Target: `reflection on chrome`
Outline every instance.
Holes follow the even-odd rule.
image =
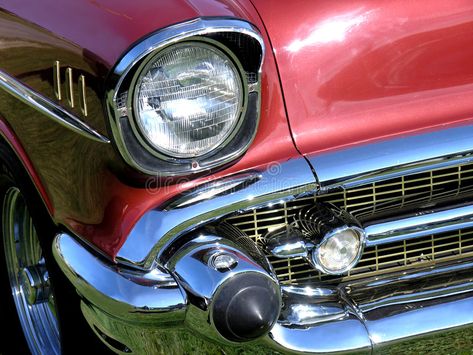
[[[473,134],[473,125],[469,125],[389,140],[355,147],[333,152],[310,156],[309,159],[316,172],[322,190],[326,191],[336,188],[347,188],[357,186],[400,176],[463,164],[473,161],[473,151],[471,141]]]
[[[306,326],[313,325],[320,322],[324,322],[342,319],[348,315],[345,309],[341,306],[337,304],[296,304],[288,304],[283,310],[281,315],[282,319],[279,323],[283,325],[302,326]]]
[[[316,190],[316,180],[307,162],[303,158],[290,160],[281,165],[281,170],[276,177],[271,171],[266,170],[259,172],[256,176],[252,173],[241,173],[231,178],[239,182],[229,195],[224,193],[215,194],[209,193],[209,186],[217,186],[219,190],[223,186],[231,186],[228,177],[224,185],[219,181],[203,185],[202,191],[198,188],[182,199],[178,199],[178,205],[184,207],[176,209],[171,207],[176,205],[174,200],[156,209],[150,211],[141,218],[131,232],[125,243],[118,253],[117,259],[126,264],[148,269],[153,265],[157,254],[159,259],[161,254],[171,242],[186,232],[199,226],[230,214],[255,208],[275,202],[293,199],[303,194],[312,193]],[[211,196],[211,198],[201,200],[198,204],[189,204],[185,202],[186,197],[194,201],[201,192],[206,196]]]

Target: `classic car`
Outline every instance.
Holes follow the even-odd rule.
[[[159,0],[128,1],[122,0],[2,0],[0,15],[0,283],[1,353],[65,354],[114,352],[119,354],[248,353],[452,353],[473,350],[473,2],[469,0],[337,0]]]

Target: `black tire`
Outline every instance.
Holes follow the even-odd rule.
[[[86,322],[80,310],[80,299],[75,290],[59,268],[52,254],[52,242],[58,230],[57,226],[53,223],[40,196],[27,173],[13,151],[4,141],[0,141],[0,232],[2,239],[0,243],[0,319],[2,323],[2,330],[0,338],[0,354],[26,354],[30,353],[18,316],[11,290],[10,282],[8,277],[4,247],[3,222],[3,203],[6,192],[13,187],[19,189],[30,215],[37,234],[51,282],[57,311],[57,316],[60,334],[61,354],[77,354],[78,352],[109,353],[108,349],[99,341]]]

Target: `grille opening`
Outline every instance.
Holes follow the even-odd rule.
[[[261,237],[268,232],[292,222],[295,214],[302,208],[311,205],[315,202],[329,202],[347,211],[360,220],[364,221],[389,216],[398,215],[407,210],[414,210],[434,204],[449,202],[473,195],[473,163],[453,167],[445,168],[391,179],[345,190],[336,191],[313,197],[306,197],[288,202],[283,202],[267,208],[263,208],[227,218],[225,221],[237,227],[247,234],[257,245],[262,245]],[[473,229],[464,229],[456,231],[366,248],[360,261],[348,274],[341,277],[322,274],[312,268],[307,261],[301,258],[283,259],[268,256],[282,284],[306,284],[314,282],[320,282],[329,284],[364,278],[421,267],[429,266],[435,263],[473,256]]]

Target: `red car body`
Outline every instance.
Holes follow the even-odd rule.
[[[65,1],[58,5],[55,1],[28,4],[16,3],[4,4],[3,27],[13,29],[11,34],[4,33],[4,51],[9,49],[8,43],[20,39],[24,43],[16,48],[26,55],[30,46],[49,48],[42,58],[18,68],[5,60],[4,69],[18,77],[24,77],[26,84],[41,89],[34,81],[37,76],[50,70],[52,60],[72,55],[78,68],[85,69],[94,81],[102,81],[123,53],[135,42],[160,28],[201,16],[225,16],[243,18],[255,24],[263,32],[268,49],[264,64],[261,121],[255,141],[244,157],[229,168],[202,179],[212,179],[304,154],[323,152],[391,137],[432,129],[441,126],[468,123],[473,114],[473,69],[472,60],[473,6],[467,1],[444,2],[420,1],[409,3],[400,0],[380,3],[368,1],[325,1],[280,3],[275,1],[242,1],[237,4],[226,1],[169,1],[165,3],[150,1],[144,7],[126,3],[87,1]],[[192,180],[184,186],[177,184],[163,190],[154,188],[151,195],[146,190],[131,188],[109,173],[106,160],[98,162],[102,177],[90,187],[99,196],[100,204],[87,200],[70,185],[66,193],[79,203],[75,208],[64,206],[61,194],[45,176],[68,157],[57,156],[57,162],[47,158],[50,166],[38,167],[30,173],[45,191],[45,199],[51,201],[51,212],[57,222],[66,225],[114,258],[132,227],[144,212],[156,206],[183,190],[204,180]],[[57,155],[57,146],[45,153],[27,145],[33,140],[16,132],[13,125],[12,130],[32,161],[45,160],[39,154]],[[67,184],[81,186],[85,181],[78,181],[77,170],[82,170],[86,179],[88,168],[71,165]],[[99,112],[93,120],[99,132],[107,132]],[[97,95],[97,104],[102,99]]]
[[[274,60],[269,55],[264,62],[267,71],[263,80],[266,93],[263,98],[261,123],[254,144],[242,159],[226,170],[217,172],[211,177],[204,177],[183,184],[167,183],[164,189],[153,188],[152,193],[142,188],[136,189],[121,183],[116,173],[111,173],[108,165],[117,159],[111,147],[85,147],[91,144],[85,139],[77,144],[85,144],[84,149],[105,149],[93,172],[87,167],[73,164],[64,172],[68,177],[57,183],[62,186],[59,191],[52,187],[45,176],[53,172],[59,163],[70,157],[68,152],[63,156],[57,156],[59,145],[50,147],[48,152],[39,152],[36,146],[28,147],[31,138],[16,132],[14,123],[9,123],[31,160],[47,162],[48,166],[38,167],[30,173],[43,183],[52,206],[51,212],[57,222],[66,225],[95,244],[113,258],[126,238],[131,228],[144,213],[185,189],[208,179],[212,179],[297,156],[298,153],[293,144],[289,130]],[[52,95],[52,86],[42,87],[35,82],[38,76],[51,70],[51,62],[58,59],[66,62],[71,55],[76,66],[90,75],[90,82],[99,85],[121,56],[132,44],[148,34],[169,25],[202,16],[227,16],[249,18],[258,23],[259,19],[253,8],[246,4],[249,10],[217,1],[203,2],[198,9],[185,1],[170,1],[167,5],[149,0],[146,9],[129,4],[116,8],[116,4],[101,5],[97,2],[66,1],[57,8],[51,4],[32,4],[26,7],[19,4],[9,4],[3,7],[6,12],[2,20],[4,28],[12,28],[11,33],[2,34],[7,43],[17,41],[18,32],[23,36],[24,47],[19,47],[20,53],[28,53],[30,46],[49,49],[36,61],[19,68],[6,60],[3,68],[12,74],[26,78],[25,83],[45,94]],[[98,110],[91,118],[94,127],[101,132],[106,132],[105,122],[102,111]],[[91,192],[100,201],[88,201],[82,191],[74,191],[75,187],[85,184],[91,188]],[[64,206],[64,193],[77,202],[76,206]],[[78,21],[76,25],[64,20],[60,13],[70,14]],[[90,178],[90,174],[97,174],[101,177],[92,183],[76,180]],[[93,99],[95,105],[100,105],[102,92],[97,92]],[[54,154],[58,160],[46,159],[45,155]],[[158,16],[153,14],[162,12],[163,7],[170,11]],[[51,16],[51,8],[56,8],[57,16]],[[90,32],[84,33],[81,28],[87,28]],[[96,151],[89,151],[93,155],[96,160]],[[105,27],[109,32],[102,34]],[[120,167],[120,175],[125,168]],[[144,14],[152,18],[143,18]],[[105,37],[96,37],[99,33]]]
[[[266,46],[261,81],[260,120],[256,135],[248,150],[239,158],[224,166],[200,173],[162,179],[138,172],[124,162],[113,145],[91,140],[57,124],[5,92],[0,93],[6,105],[0,110],[2,134],[19,156],[41,195],[55,224],[62,226],[89,243],[111,260],[115,260],[131,231],[145,214],[199,185],[244,172],[268,169],[272,164],[307,158],[317,174],[317,167],[311,159],[321,155],[393,139],[473,124],[473,2],[464,0],[374,1],[363,0],[337,1],[324,0],[283,2],[274,0],[172,0],[135,2],[102,0],[46,0],[42,1],[0,1],[0,69],[72,114],[80,115],[79,107],[72,108],[55,98],[51,69],[56,60],[84,75],[88,84],[88,116],[83,120],[102,135],[111,138],[105,106],[106,83],[118,62],[136,44],[161,29],[198,18],[237,18],[253,24],[260,32]]]

